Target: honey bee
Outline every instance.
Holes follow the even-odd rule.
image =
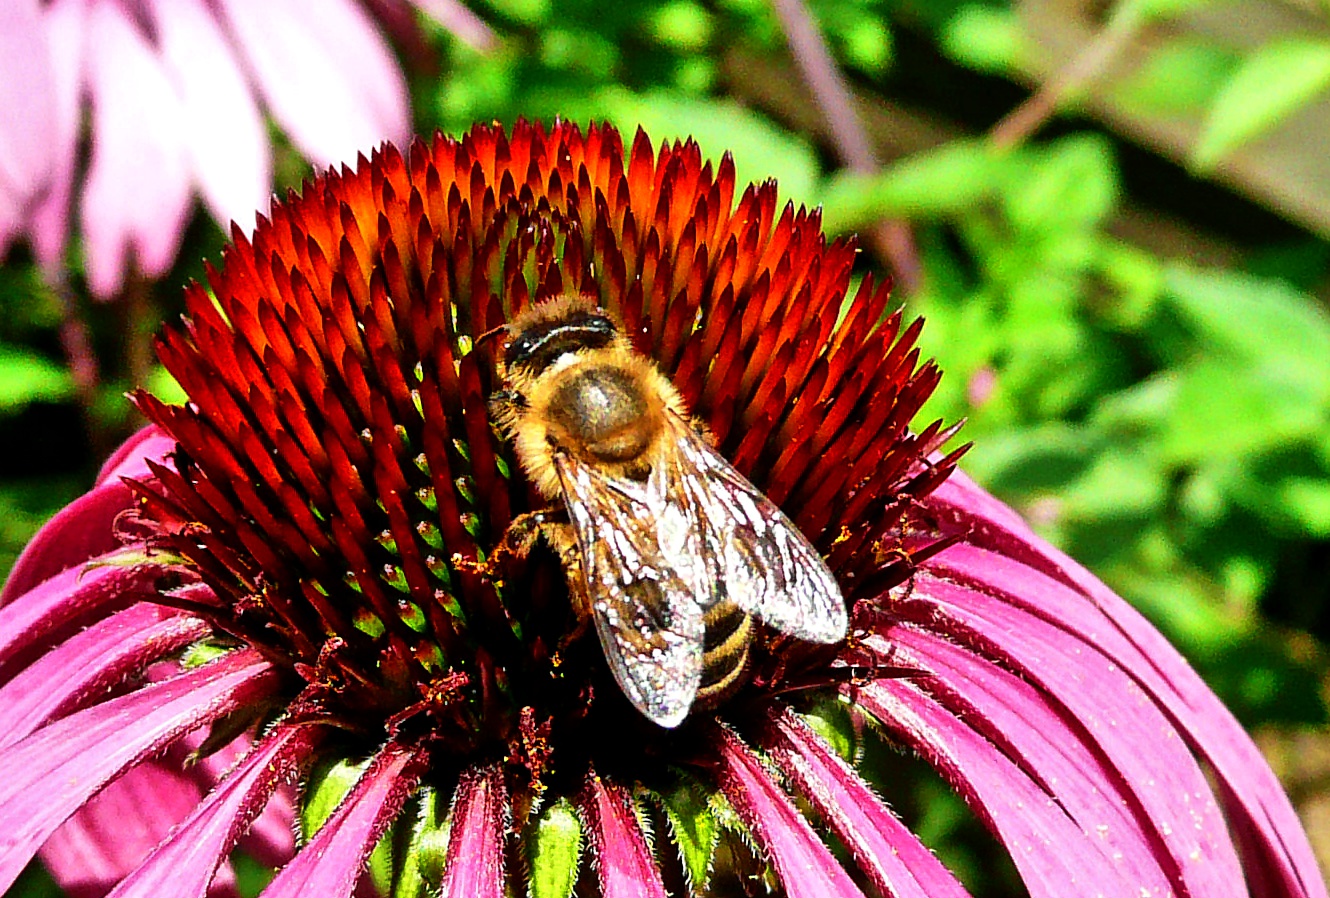
[[[756,619],[780,632],[810,642],[830,644],[845,638],[848,617],[839,587],[820,555],[787,517],[723,458],[691,418],[677,390],[649,359],[636,352],[615,323],[590,300],[568,295],[534,306],[507,325],[498,371],[504,386],[491,398],[491,409],[531,481],[564,515],[539,514],[536,529],[560,556],[578,615],[592,618],[615,680],[633,705],[661,727],[677,727],[693,707],[722,699],[745,672]]]

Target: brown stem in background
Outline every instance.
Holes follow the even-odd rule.
[[[130,382],[136,386],[146,385],[151,377],[155,357],[152,346],[152,338],[160,322],[152,297],[152,283],[134,268],[127,275],[123,294],[121,298],[126,310],[126,332],[127,344],[125,348],[126,362]]]
[[[58,332],[59,339],[79,406],[80,415],[89,444],[98,458],[105,457],[110,447],[99,436],[100,428],[96,426],[94,411],[100,383],[100,367],[92,344],[91,331],[79,308],[79,302],[62,272],[52,276],[51,286],[59,305],[62,319]]]
[[[801,0],[772,0],[773,8],[780,22],[795,61],[828,125],[837,154],[851,171],[870,174],[879,170],[879,162],[854,109],[851,95],[814,21]],[[922,272],[912,234],[907,222],[900,220],[885,220],[872,228],[867,236],[875,251],[892,266],[897,283],[907,294],[917,292]]]
[[[1064,98],[1099,77],[1128,45],[1144,23],[1139,4],[1124,0],[1116,5],[1107,22],[1082,51],[1067,64],[1044,81],[1035,93],[995,125],[989,135],[995,147],[1009,150],[1025,141],[1053,115]]]

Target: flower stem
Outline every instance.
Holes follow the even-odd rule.
[[[79,303],[62,270],[51,274],[50,285],[59,303],[61,318],[58,334],[75,392],[85,433],[96,456],[100,458],[105,456],[113,444],[107,443],[98,436],[100,429],[95,424],[94,413],[100,382],[100,367],[92,343],[91,331],[79,308]]]
[[[828,125],[837,154],[852,171],[872,174],[879,169],[880,163],[854,108],[850,91],[807,8],[801,0],[772,0],[772,4],[798,67]],[[911,230],[906,220],[881,221],[867,235],[878,254],[890,263],[899,286],[907,293],[917,292],[922,272]]]
[[[993,145],[1000,149],[1010,149],[1025,141],[1054,114],[1064,98],[1099,78],[1131,41],[1145,21],[1140,4],[1133,2],[1118,2],[1103,28],[1086,44],[1083,50],[1059,70],[1050,75],[1030,97],[996,124],[990,134]]]

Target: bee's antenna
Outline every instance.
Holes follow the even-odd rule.
[[[477,348],[500,333],[506,331],[508,327],[507,323],[495,327],[481,334],[474,339],[473,346]]]

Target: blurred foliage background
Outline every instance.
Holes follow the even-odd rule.
[[[775,178],[794,203],[821,206],[829,232],[863,234],[862,269],[893,270],[901,303],[929,320],[921,342],[947,372],[928,417],[967,418],[967,470],[1154,619],[1263,743],[1310,826],[1324,866],[1330,857],[1330,744],[1325,737],[1330,599],[1330,73],[1330,6],[1322,0],[805,0],[671,0],[617,4],[555,0],[478,0],[469,5],[495,33],[483,51],[421,16],[422,40],[400,53],[410,81],[417,130],[460,132],[479,119],[607,119],[630,135],[641,124],[655,140],[693,135],[712,159],[731,150],[741,181]],[[73,277],[57,291],[19,246],[0,267],[0,573],[46,517],[87,488],[104,454],[138,425],[122,393],[142,380],[166,390],[144,347],[157,322],[178,312],[181,285],[219,255],[224,233],[198,211],[173,272],[154,283],[136,283],[124,302],[94,303],[82,289],[75,250]],[[892,799],[915,816],[915,827],[962,873],[984,849],[949,791],[925,784]],[[99,373],[94,381],[71,375],[67,337],[71,319],[83,323]],[[289,146],[279,152],[276,190],[299,184],[309,167]]]

